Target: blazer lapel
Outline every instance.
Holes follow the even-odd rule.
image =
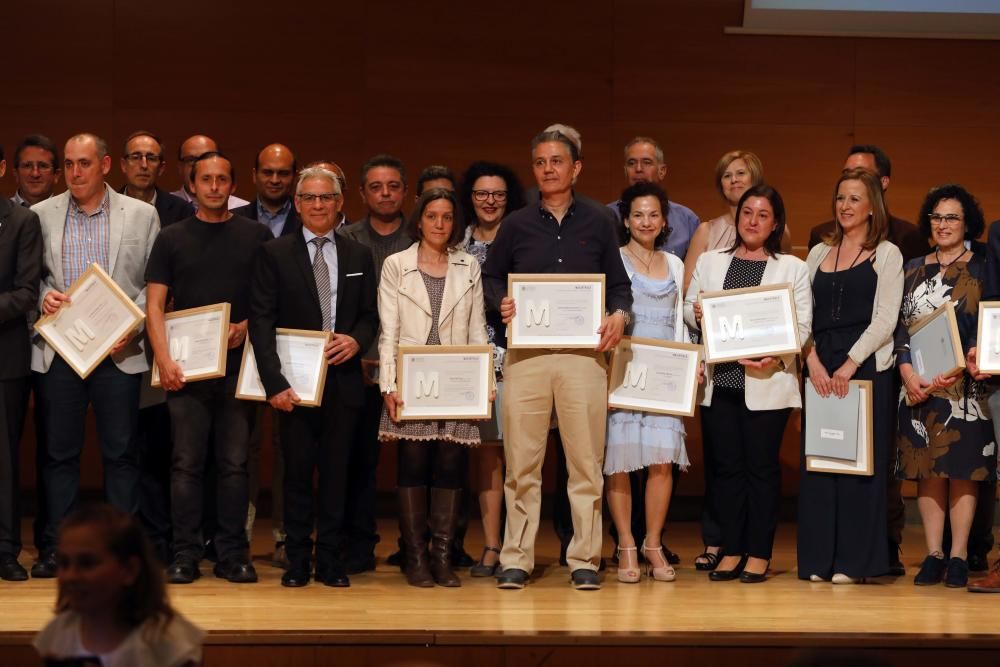
[[[50,249],[52,262],[48,269],[52,273],[54,283],[59,291],[65,291],[69,286],[65,284],[65,278],[63,274],[62,250],[65,225],[70,194],[68,191],[57,197],[53,204],[53,213],[49,217],[52,221],[50,228]]]
[[[334,246],[337,256],[337,289],[335,297],[335,305],[334,309],[335,317],[335,324],[343,321],[341,315],[341,308],[343,301],[342,296],[342,291],[346,283],[346,268],[348,259],[343,244],[335,241]]]
[[[300,234],[296,239],[295,246],[295,261],[302,272],[304,280],[308,287],[309,292],[316,307],[318,313],[322,313],[319,302],[318,292],[313,271],[305,241]]]
[[[11,210],[14,205],[9,199],[0,195],[0,238],[4,235],[5,231],[9,225],[8,219],[10,216]]]
[[[403,264],[401,268],[401,272],[399,292],[400,296],[405,297],[430,317],[432,313],[429,296],[417,264],[417,245],[413,245],[409,250],[405,251]]]
[[[116,262],[125,225],[125,208],[118,195],[109,189],[109,253],[108,257],[109,261],[109,274],[114,276]]]

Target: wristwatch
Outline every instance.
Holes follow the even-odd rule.
[[[621,314],[623,317],[625,326],[628,327],[631,321],[631,317],[630,312],[620,308],[613,312],[613,314]]]

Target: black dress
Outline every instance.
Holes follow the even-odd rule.
[[[878,576],[886,573],[889,569],[886,506],[889,448],[892,442],[895,413],[892,370],[876,372],[876,359],[873,353],[859,367],[852,379],[873,381],[874,476],[866,476],[808,472],[805,467],[804,440],[802,446],[798,520],[798,577],[805,580],[815,574],[827,580],[836,572],[854,578]],[[878,278],[871,261],[864,261],[856,266],[839,272],[817,271],[812,286],[814,300],[813,333],[817,355],[831,376],[847,359],[847,354],[871,322]]]

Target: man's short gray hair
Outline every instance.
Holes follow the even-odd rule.
[[[654,149],[655,158],[659,164],[664,164],[665,160],[664,153],[660,145],[652,138],[644,136],[637,136],[632,139],[626,144],[624,149],[625,159],[628,160],[628,152],[631,147],[637,144],[644,143],[650,144]]]
[[[340,182],[336,174],[329,170],[319,167],[307,167],[300,172],[296,187],[296,195],[300,191],[304,182],[309,179],[318,178],[326,179],[332,184],[335,194],[342,195]]]

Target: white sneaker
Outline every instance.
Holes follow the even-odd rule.
[[[860,583],[863,579],[853,578],[841,573],[835,573],[831,580],[833,584],[856,584]]]

